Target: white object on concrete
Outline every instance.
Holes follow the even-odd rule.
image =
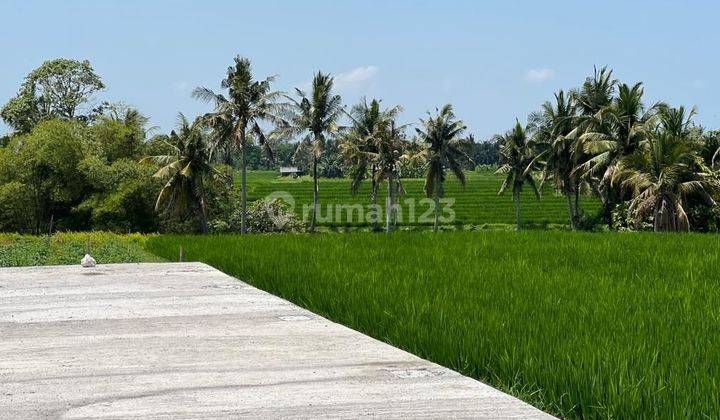
[[[209,418],[226,417],[357,418],[552,418],[546,414],[517,399],[484,384],[332,322],[199,263],[101,265],[90,271],[74,266],[0,268],[0,418]]]
[[[82,258],[81,263],[82,267],[86,267],[87,268],[96,266],[96,260],[89,254],[84,254],[86,255]]]

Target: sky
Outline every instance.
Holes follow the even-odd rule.
[[[236,54],[251,58],[256,77],[279,75],[274,88],[287,91],[308,85],[315,71],[331,72],[344,103],[350,106],[363,97],[382,99],[384,105],[402,104],[401,123],[412,123],[448,102],[478,140],[509,129],[517,117],[522,121],[558,90],[578,86],[597,66],[609,65],[623,82],[644,82],[647,104],[661,99],[673,105],[698,106],[696,121],[709,128],[720,128],[720,57],[717,53],[720,42],[720,3],[708,1],[430,1],[319,1],[162,1],[112,0],[20,1],[0,0],[0,103],[4,103],[14,95],[26,74],[46,60],[63,57],[89,61],[108,87],[94,97],[94,101],[123,101],[151,118],[151,124],[167,131],[174,126],[178,111],[192,117],[211,110],[209,105],[191,98],[192,88],[202,86],[216,89]],[[0,134],[10,129],[0,123]]]

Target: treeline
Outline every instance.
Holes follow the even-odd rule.
[[[55,230],[174,231],[246,231],[269,225],[262,217],[263,207],[248,209],[245,174],[248,169],[267,169],[293,165],[301,166],[317,182],[318,177],[351,177],[354,190],[362,179],[372,178],[373,201],[381,182],[389,181],[394,197],[403,193],[399,178],[429,175],[428,195],[440,199],[446,169],[465,179],[461,171],[474,168],[474,160],[490,165],[498,163],[498,143],[476,143],[471,136],[459,136],[466,129],[447,106],[425,121],[427,132],[418,129],[414,135],[406,135],[407,127],[394,124],[399,108],[392,113],[380,109],[379,101],[363,102],[348,110],[333,92],[333,77],[317,72],[310,93],[298,91],[291,95],[271,90],[272,78],[254,80],[249,60],[237,57],[220,84],[221,94],[206,88],[196,88],[192,96],[212,104],[213,110],[190,121],[180,114],[177,128],[165,136],[146,126],[149,120],[136,110],[123,105],[104,102],[94,108],[87,107],[94,93],[106,87],[88,62],[63,59],[47,61],[27,76],[16,95],[0,109],[0,117],[15,130],[0,142],[0,230],[39,233]],[[241,185],[238,191],[233,186],[234,169],[240,172]],[[317,211],[313,212],[309,228],[314,230]],[[453,132],[439,132],[453,126]]]
[[[525,126],[518,121],[512,130],[500,138],[501,172],[507,176],[500,190],[512,189],[519,220],[520,216],[520,190],[525,186],[532,188],[539,197],[538,183],[551,182],[556,191],[567,198],[569,223],[572,228],[594,225],[598,220],[592,215],[583,215],[578,204],[580,194],[591,194],[600,198],[602,205],[601,221],[611,228],[622,229],[652,228],[656,231],[685,231],[690,230],[717,231],[720,224],[720,209],[716,203],[720,190],[716,161],[720,152],[720,132],[706,130],[693,122],[696,110],[660,102],[649,105],[644,104],[644,91],[641,83],[627,84],[614,79],[610,69],[602,68],[586,79],[579,88],[556,92],[553,100],[543,104],[540,110],[530,115]]]
[[[314,207],[308,229],[314,231],[320,198],[318,177],[347,177],[353,194],[363,182],[371,184],[369,202],[376,205],[379,188],[386,188],[385,229],[392,230],[393,206],[403,193],[402,178],[425,177],[425,194],[435,200],[437,215],[448,175],[464,183],[466,170],[491,168],[506,177],[498,192],[512,191],[519,229],[521,218],[520,191],[530,187],[540,199],[543,184],[549,183],[567,199],[569,225],[574,229],[593,229],[603,224],[615,229],[718,230],[720,215],[716,202],[719,189],[715,163],[720,145],[718,133],[705,130],[692,122],[695,111],[662,103],[644,106],[642,86],[621,84],[607,68],[597,71],[578,88],[559,92],[523,125],[519,121],[510,132],[477,143],[447,104],[411,125],[399,123],[400,106],[384,106],[378,99],[364,100],[348,108],[333,90],[333,77],[318,71],[308,93],[297,89],[291,94],[273,90],[274,78],[254,79],[249,59],[236,57],[217,91],[198,86],[192,96],[209,104],[208,112],[191,120],[180,115],[177,127],[168,134],[156,134],[142,113],[121,104],[104,103],[88,109],[91,97],[105,86],[88,62],[61,59],[48,61],[28,75],[16,95],[0,109],[0,117],[15,130],[0,141],[0,230],[41,233],[53,230],[175,231],[254,231],[272,229],[267,213],[282,213],[279,203],[247,203],[247,170],[297,165],[313,177]],[[597,195],[603,203],[601,214],[583,214],[579,203],[585,195]],[[302,226],[289,215],[283,215],[293,230]],[[232,181],[239,172],[239,189]]]

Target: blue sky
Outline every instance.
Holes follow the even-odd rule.
[[[124,101],[150,116],[152,124],[167,130],[173,126],[178,110],[192,117],[209,109],[189,96],[193,87],[201,85],[216,88],[237,53],[252,59],[256,76],[280,75],[275,88],[286,90],[307,84],[317,69],[335,75],[339,93],[349,105],[364,96],[381,98],[388,105],[401,104],[405,109],[402,122],[414,122],[428,111],[449,101],[477,138],[485,138],[510,128],[516,116],[523,119],[558,89],[577,86],[595,65],[610,65],[624,82],[645,81],[647,102],[663,99],[673,104],[699,107],[697,121],[710,128],[720,128],[720,86],[718,80],[720,33],[717,27],[720,5],[709,1],[610,1],[596,2],[572,1],[292,1],[0,1],[0,41],[3,61],[0,65],[0,102],[13,96],[25,75],[45,60],[60,57],[89,59],[108,87],[96,100]]]

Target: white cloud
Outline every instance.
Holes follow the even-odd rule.
[[[339,90],[350,89],[355,89],[364,86],[376,76],[379,70],[378,67],[370,65],[370,66],[357,67],[346,72],[341,73],[335,76],[335,85]]]
[[[378,67],[370,65],[358,67],[347,71],[336,74],[331,74],[334,81],[334,90],[341,91],[348,93],[358,93],[369,86],[379,71]],[[295,88],[299,89],[308,94],[312,87],[312,80],[307,80],[300,83],[295,84]]]
[[[549,79],[553,77],[555,73],[555,71],[551,69],[547,68],[541,68],[539,69],[532,69],[528,70],[525,74],[525,80],[529,82],[541,82]]]

